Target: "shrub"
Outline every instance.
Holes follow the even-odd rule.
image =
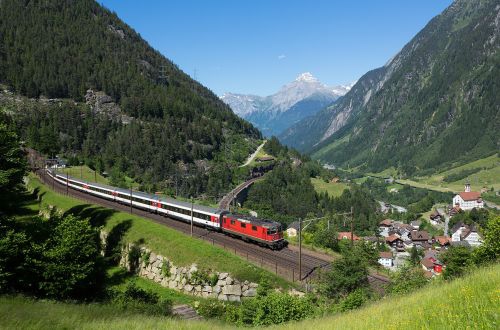
[[[356,289],[356,290],[352,292],[348,295],[340,302],[339,307],[340,311],[344,312],[350,310],[356,309],[362,306],[368,299],[368,295],[366,291],[362,289]]]
[[[143,261],[146,266],[149,265],[150,261],[150,258],[151,252],[145,252],[141,254],[142,261]]]
[[[170,269],[170,265],[169,261],[165,260],[162,265],[161,270],[161,274],[162,272],[163,277],[170,277],[171,273]]]
[[[213,318],[221,320],[225,319],[226,311],[226,304],[218,300],[210,299],[205,300],[201,300],[194,306],[198,314],[206,318]]]
[[[413,292],[417,289],[425,286],[429,281],[425,278],[423,270],[419,267],[414,267],[404,266],[397,271],[392,277],[391,284],[389,288],[390,292],[396,294],[405,294]]]
[[[210,282],[211,279],[209,275],[208,271],[204,270],[197,270],[193,272],[192,271],[189,281],[190,284],[195,285],[202,285]]]
[[[209,281],[210,286],[215,286],[217,284],[218,280],[219,279],[218,274],[215,273],[211,275]]]
[[[258,299],[254,302],[250,302],[244,301],[243,305],[249,304],[250,308],[246,307],[246,311],[251,311],[255,309],[255,314],[253,318],[253,325],[266,325],[277,324],[290,321],[296,321],[304,319],[314,313],[312,304],[307,299],[301,298],[278,292],[272,292],[266,296]]]
[[[157,293],[139,288],[134,282],[130,282],[127,286],[124,292],[116,291],[111,293],[111,299],[113,304],[124,310],[150,315],[157,315],[166,316],[171,315],[172,309],[172,301],[164,298],[160,298]]]
[[[367,287],[368,283],[368,269],[366,265],[366,260],[359,253],[351,252],[353,253],[348,253],[340,259],[336,259],[332,264],[332,268],[323,281],[321,287],[321,291],[329,298],[338,299],[344,297],[358,288]]]

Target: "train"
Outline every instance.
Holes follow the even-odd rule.
[[[46,169],[48,175],[54,180],[68,187],[102,198],[161,215],[178,220],[190,223],[192,221],[194,225],[217,231],[236,238],[275,250],[279,250],[287,246],[288,242],[283,238],[283,228],[280,223],[273,221],[230,212],[209,207],[150,194],[143,192],[124,189],[82,180],[64,174],[58,173],[53,169]]]

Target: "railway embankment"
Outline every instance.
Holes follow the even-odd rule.
[[[213,244],[209,241],[198,238],[201,229],[195,227],[195,233],[193,237],[186,233],[169,227],[159,222],[148,220],[136,214],[132,214],[121,211],[100,206],[84,200],[65,195],[64,190],[58,193],[42,183],[39,178],[34,175],[29,175],[28,185],[31,190],[37,190],[40,200],[40,208],[52,205],[65,212],[84,217],[92,218],[93,222],[101,226],[102,230],[113,235],[114,244],[126,245],[131,243],[148,249],[168,259],[178,269],[184,268],[191,269],[192,264],[196,264],[198,269],[210,273],[228,273],[231,279],[235,279],[242,283],[258,283],[262,277],[267,277],[278,287],[286,288],[290,287],[290,283],[282,278],[251,263],[225,249]],[[175,220],[162,218],[163,222],[172,221],[177,224]]]

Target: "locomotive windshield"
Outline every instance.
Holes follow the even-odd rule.
[[[269,228],[267,229],[267,233],[268,235],[272,235],[277,233],[277,228],[275,227],[271,228]]]

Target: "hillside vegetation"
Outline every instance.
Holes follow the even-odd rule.
[[[481,269],[468,276],[449,283],[438,283],[408,296],[392,297],[386,299],[352,312],[273,327],[270,329],[399,329],[403,327],[407,329],[462,329],[466,328],[495,329],[498,325],[498,306],[500,302],[500,268],[498,264],[488,268]],[[97,304],[71,304],[32,300],[20,297],[4,297],[0,297],[0,325],[4,328],[15,328],[60,329],[65,328],[88,329],[175,329],[229,329],[234,327],[211,321],[196,322],[175,320],[164,317],[153,317],[123,312],[110,306],[104,306]]]
[[[498,132],[500,128],[500,79],[500,59],[499,55],[500,41],[499,6],[497,1],[492,0],[478,1],[456,0],[444,12],[434,18],[393,58],[384,66],[365,74],[349,92],[332,106],[297,124],[281,136],[283,142],[311,153],[313,157],[340,166],[361,167],[366,171],[379,171],[394,166],[400,174],[408,176],[413,174],[426,175],[446,168],[453,164],[464,164],[496,153],[500,144]]]
[[[108,172],[116,184],[126,186],[125,176],[135,178],[149,190],[168,190],[184,196],[195,196],[207,191],[213,195],[227,191],[233,179],[220,173],[230,173],[228,166],[241,163],[251,151],[260,134],[252,125],[239,118],[210,90],[193,80],[168,59],[155,50],[136,32],[113,13],[92,0],[66,1],[28,1],[6,0],[0,3],[0,108],[6,108],[15,121],[19,135],[28,145],[52,157],[57,153],[83,162],[101,172]],[[225,149],[233,150],[223,154]]]

